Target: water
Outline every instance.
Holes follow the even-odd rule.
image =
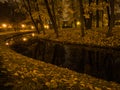
[[[29,42],[25,41],[27,42],[21,40],[21,43],[18,39],[11,47],[11,48],[22,54],[35,59],[44,61],[45,62],[54,64],[58,66],[68,68],[72,70],[76,71],[80,73],[86,73],[90,75],[110,81],[115,81],[119,83],[120,83],[120,71],[119,73],[120,65],[120,50],[114,50],[109,48],[109,49],[84,46],[80,45],[75,45],[65,44],[48,41],[33,39],[32,38]]]

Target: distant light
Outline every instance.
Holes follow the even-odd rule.
[[[25,37],[24,36],[23,41],[27,41],[27,38]]]
[[[76,22],[77,25],[81,25],[81,22],[79,21]]]
[[[5,28],[7,27],[7,24],[2,24],[2,27]]]
[[[34,26],[31,26],[31,29],[34,29]]]
[[[21,27],[24,28],[25,28],[25,24],[22,24]]]
[[[44,25],[45,30],[46,29],[49,29],[49,25]]]
[[[33,38],[35,35],[35,33],[32,33]]]
[[[7,42],[4,44],[8,46],[10,44]]]

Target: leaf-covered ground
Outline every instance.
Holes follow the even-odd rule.
[[[34,60],[30,58],[23,56],[13,51],[1,43],[0,46],[0,70],[1,68],[0,72],[1,78],[0,76],[0,87],[2,87],[6,88],[6,90],[48,90],[120,90],[120,84],[118,84],[114,82],[109,82],[104,80],[98,79],[88,75],[74,72],[74,71],[69,70],[66,68],[61,68],[51,64],[45,63],[41,61]],[[80,35],[80,31],[78,30],[74,30],[68,29],[66,30],[60,31],[60,37],[58,38],[56,38],[54,32],[51,30],[47,30],[46,35],[40,34],[40,38],[48,39],[63,42],[76,43],[93,45],[108,46],[112,46],[119,47],[120,45],[120,34],[117,29],[113,32],[114,36],[107,38],[105,38],[105,35],[104,30],[99,30],[101,31],[94,30],[90,31],[90,30],[84,32],[86,33],[85,37],[81,38]],[[3,79],[2,76],[5,75],[6,75],[4,82],[1,81]],[[4,89],[2,89],[0,88],[2,90]]]
[[[56,38],[55,34],[53,30],[46,30],[46,35],[40,34],[40,38],[44,38],[45,40],[45,38],[51,40],[63,42],[78,44],[84,44],[93,46],[106,47],[114,47],[118,48],[116,47],[120,48],[120,32],[119,30],[120,28],[113,28],[112,34],[114,34],[110,37],[106,37],[107,27],[103,27],[105,28],[100,28],[96,29],[98,28],[94,28],[91,30],[85,30],[85,36],[83,37],[81,37],[81,31],[78,29],[64,29],[59,31],[59,38]]]
[[[47,64],[41,61],[34,60],[30,58],[26,57],[16,53],[13,51],[5,47],[1,46],[0,47],[0,55],[4,58],[1,58],[2,68],[8,69],[5,71],[4,69],[1,71],[7,74],[8,74],[8,71],[11,77],[10,77],[6,83],[4,83],[4,86],[12,86],[13,90],[118,90],[120,89],[120,85],[116,83],[112,82],[108,82],[103,80],[97,79],[88,75],[84,74],[77,73],[73,71],[69,70],[65,68],[60,68],[56,66],[49,64]],[[13,79],[14,80],[9,80],[9,79]]]

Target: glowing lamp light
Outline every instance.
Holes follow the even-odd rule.
[[[2,27],[5,28],[7,27],[7,24],[2,24]]]
[[[35,33],[32,33],[33,38],[35,35]]]
[[[46,25],[44,25],[44,28],[46,28]]]
[[[49,25],[44,25],[45,30],[46,29],[49,29]]]
[[[25,28],[25,25],[23,24],[20,26],[23,28]]]
[[[31,29],[34,29],[34,26],[31,26]]]
[[[77,25],[81,25],[81,24],[78,20],[76,23]]]
[[[8,46],[10,44],[7,42],[4,44]]]
[[[24,36],[23,41],[27,41],[27,37],[26,39]]]

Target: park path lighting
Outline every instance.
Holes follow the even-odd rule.
[[[9,46],[9,43],[7,42],[6,41],[5,45]]]
[[[82,22],[78,21],[76,22],[77,26],[81,25],[81,23]]]
[[[44,25],[45,30],[46,29],[49,29],[49,25]]]
[[[24,28],[26,27],[25,24],[21,24],[21,27]]]
[[[31,26],[31,29],[34,29],[34,26]]]
[[[26,26],[25,24],[21,24],[22,31],[23,30],[25,30]]]
[[[7,24],[2,24],[3,29],[4,28],[7,28]]]

